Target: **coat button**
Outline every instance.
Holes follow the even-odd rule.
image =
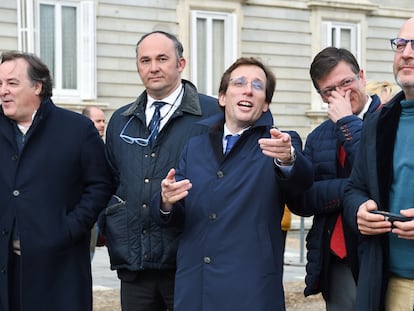
[[[14,155],[11,157],[12,161],[14,161],[18,160],[18,155]]]
[[[211,263],[211,258],[209,257],[204,257],[204,263],[209,264]]]
[[[143,207],[144,209],[148,207],[149,206],[145,203],[143,203],[142,205],[142,209]]]
[[[20,193],[19,190],[14,190],[13,192],[13,196],[17,196],[15,197],[19,196]]]
[[[212,213],[209,215],[209,219],[211,220],[215,220],[217,217],[216,213]]]
[[[145,178],[144,181],[144,183],[149,183],[150,181],[150,179],[149,178]]]
[[[1,234],[5,236],[8,235],[8,230],[7,229],[3,229],[1,233],[3,233]]]
[[[217,174],[218,177],[221,178],[225,175],[224,174],[222,171],[218,171]]]

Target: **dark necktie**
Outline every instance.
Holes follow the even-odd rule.
[[[150,144],[152,144],[156,139],[159,129],[161,119],[160,115],[160,111],[161,107],[165,105],[167,103],[160,101],[155,101],[153,104],[155,107],[154,113],[148,127],[150,132],[149,143]]]
[[[345,258],[347,254],[343,228],[343,220],[341,214],[339,214],[335,224],[331,238],[330,245],[331,250],[341,259]],[[344,148],[342,144],[340,144],[338,152],[338,161],[341,169],[343,170],[345,166],[346,153]]]
[[[227,155],[234,145],[238,139],[239,139],[240,135],[228,135],[226,136],[227,142],[226,149],[224,154]]]

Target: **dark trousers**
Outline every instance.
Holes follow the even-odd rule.
[[[9,270],[8,268],[9,276],[9,301],[10,311],[20,311],[20,256],[12,253],[9,258]]]
[[[350,268],[347,263],[337,259],[335,260],[331,260],[329,268],[329,297],[326,303],[326,311],[346,311],[355,310],[356,296],[356,284],[354,279]]]
[[[118,271],[118,274],[121,279],[121,303],[123,311],[173,311],[174,297],[174,290],[175,270],[147,270],[135,272],[122,270],[124,271]]]

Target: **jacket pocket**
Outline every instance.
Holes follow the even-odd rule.
[[[128,220],[126,202],[116,195],[113,195],[105,211],[105,235],[106,233],[108,251],[110,256],[112,266],[122,265],[128,263],[129,252],[128,229]]]

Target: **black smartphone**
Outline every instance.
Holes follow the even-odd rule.
[[[374,211],[369,211],[374,214],[379,214],[384,216],[385,218],[385,220],[387,220],[391,222],[396,221],[400,221],[404,222],[406,221],[410,221],[414,219],[414,217],[406,217],[400,214],[391,213],[386,211],[378,210],[372,210]]]

